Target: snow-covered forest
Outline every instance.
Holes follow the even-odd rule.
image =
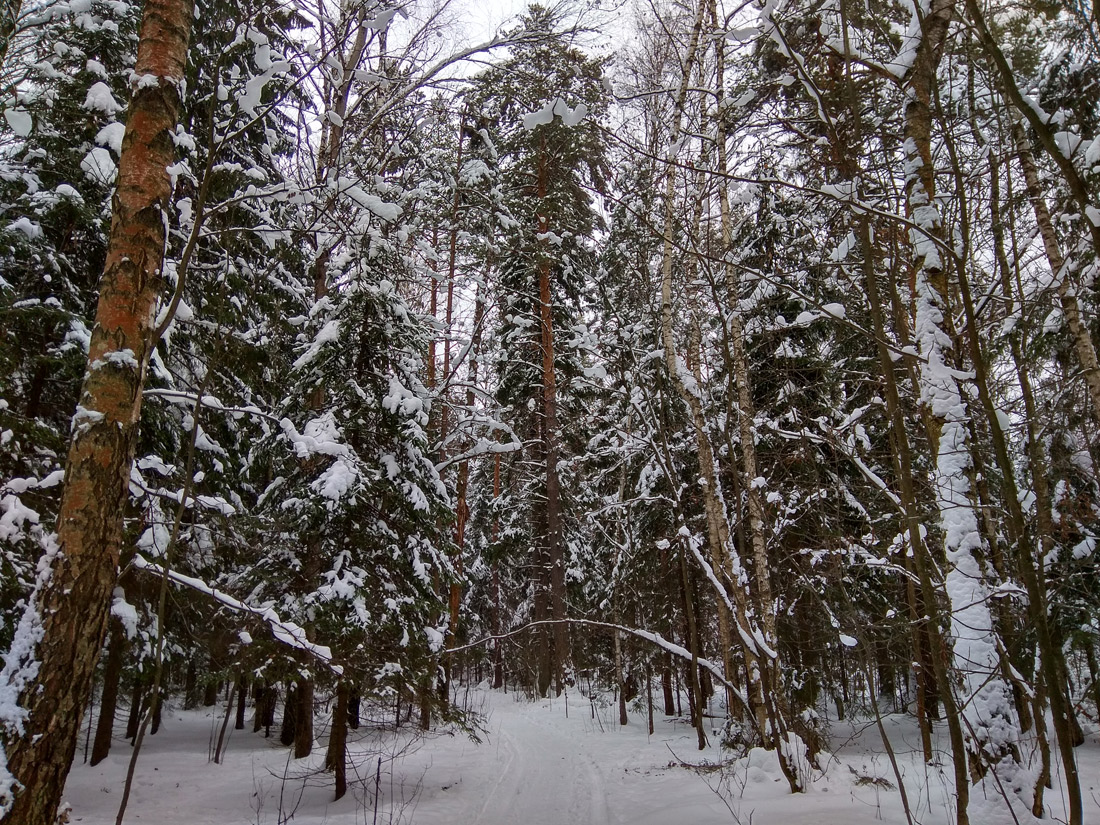
[[[485,709],[507,693],[592,711],[605,702],[610,727],[686,719],[691,746],[750,773],[766,763],[791,799],[820,792],[840,726],[868,725],[892,792],[896,822],[1083,821],[1100,816],[1095,728],[1100,707],[1100,361],[1100,6],[1085,0],[644,0],[530,7],[482,43],[469,36],[456,0],[1,0],[0,10],[0,500],[0,823],[53,825],[73,761],[129,763],[110,804],[121,806],[188,708],[215,718],[209,760],[222,762],[228,724],[281,740],[282,760],[313,764],[330,799],[363,782],[364,730],[485,735]],[[889,731],[905,728],[912,753],[899,754]],[[224,821],[268,821],[247,810],[224,812]]]

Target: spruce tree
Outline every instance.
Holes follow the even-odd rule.
[[[566,619],[566,577],[569,515],[562,489],[560,463],[568,458],[582,366],[578,351],[581,314],[595,270],[594,233],[602,222],[592,204],[606,177],[603,138],[597,126],[607,107],[601,64],[569,44],[552,12],[533,5],[521,23],[527,34],[539,34],[540,40],[517,45],[509,59],[477,76],[470,98],[470,110],[486,120],[500,159],[505,200],[515,221],[506,235],[507,252],[499,264],[498,287],[502,301],[499,320],[498,401],[509,408],[508,421],[526,444],[512,490],[525,500],[526,530],[532,541],[531,576],[532,617],[537,621],[555,620],[557,625],[539,630],[538,693],[543,696],[554,682],[560,693],[570,667],[569,632],[561,620]]]

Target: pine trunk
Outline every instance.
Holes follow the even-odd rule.
[[[296,686],[288,688],[284,705],[284,714],[280,734],[280,744],[288,747],[295,744],[297,737],[297,729],[300,704],[298,700],[298,691]]]
[[[663,698],[664,713],[667,717],[675,715],[675,702],[673,690],[672,669],[671,664],[667,663],[661,670],[662,698]]]
[[[125,735],[133,743],[137,735],[144,708],[144,685],[141,675],[136,675],[131,694],[131,699]]]
[[[22,787],[1,822],[11,825],[46,825],[54,821],[76,746],[82,716],[89,700],[97,661],[105,634],[111,593],[117,577],[124,505],[127,499],[146,369],[154,331],[154,311],[165,284],[161,272],[165,243],[165,219],[172,187],[167,168],[176,161],[172,135],[176,126],[193,16],[192,0],[146,0],[142,17],[134,78],[160,78],[137,86],[133,94],[121,151],[109,242],[81,398],[75,417],[58,520],[57,551],[49,556],[50,576],[41,578],[26,612],[41,622],[41,640],[37,645],[38,671],[20,701],[29,713],[22,735],[6,743],[8,769]]]
[[[238,677],[237,684],[237,701],[234,730],[242,730],[245,728],[245,721],[248,693],[248,678],[243,671]]]
[[[356,731],[361,726],[361,719],[360,715],[361,709],[361,696],[357,688],[350,690],[348,705],[348,727]]]
[[[259,731],[263,725],[266,712],[267,694],[268,688],[255,682],[253,690],[253,696],[255,703],[255,711],[252,730],[254,734]]]
[[[542,444],[545,469],[545,563],[549,566],[548,575],[550,614],[554,622],[551,638],[550,666],[558,694],[562,691],[564,672],[570,659],[568,630],[565,621],[565,574],[560,483],[558,472],[559,442],[557,408],[557,381],[553,316],[553,300],[551,291],[549,259],[544,254],[539,264],[539,310],[542,358]],[[546,198],[547,182],[549,173],[547,152],[544,137],[540,149],[538,173],[539,200]],[[547,215],[539,214],[538,219],[539,233],[545,235],[549,230]]]

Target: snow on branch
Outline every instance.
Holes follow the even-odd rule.
[[[343,674],[343,667],[334,662],[330,647],[309,642],[304,628],[292,622],[284,620],[270,607],[257,607],[235,598],[212,587],[203,580],[180,573],[149,561],[139,555],[135,555],[132,563],[135,568],[164,576],[174,583],[185,586],[212,597],[215,601],[236,611],[256,616],[268,624],[275,639],[289,646],[304,651],[325,663],[338,675]]]
[[[255,416],[275,422],[280,422],[279,418],[264,411],[254,405],[240,406],[234,406],[226,405],[212,395],[204,394],[201,398],[194,393],[160,388],[148,388],[143,391],[144,397],[161,397],[172,403],[193,407],[196,403],[202,407],[231,414],[236,418],[244,416]]]
[[[513,435],[513,441],[504,443],[492,441],[485,439],[480,439],[477,445],[467,452],[451,457],[435,465],[436,472],[441,472],[448,467],[454,464],[484,455],[504,454],[518,451],[522,449],[522,443]]]
[[[593,627],[622,632],[647,641],[659,647],[669,653],[690,662],[693,658],[689,650],[665,639],[658,633],[607,622],[584,619],[563,619],[534,621],[513,629],[506,633],[486,636],[474,642],[444,650],[444,654],[459,652],[486,644],[491,641],[503,640],[539,626],[552,625],[559,622]],[[721,665],[700,656],[695,660],[736,697],[749,712],[748,718],[753,721],[755,717],[751,711],[747,697],[741,689],[728,680]]]
[[[576,108],[571,108],[559,97],[537,110],[523,116],[522,120],[523,128],[528,131],[532,131],[539,126],[551,124],[555,116],[560,116],[565,127],[573,127],[578,125],[587,114],[587,106],[583,103],[578,104]]]

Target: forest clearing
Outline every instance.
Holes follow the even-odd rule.
[[[1100,661],[1100,4],[1086,0],[578,0],[527,7],[475,38],[459,0],[0,0],[0,825],[58,825],[71,815],[94,821],[274,821],[556,822],[811,821],[965,825],[1096,820]]]

